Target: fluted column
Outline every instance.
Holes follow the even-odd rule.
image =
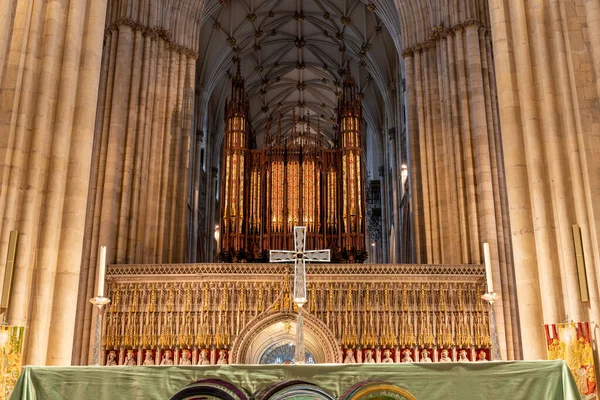
[[[600,52],[600,31],[597,23],[600,19],[599,1],[548,2],[541,0],[518,2],[492,0],[490,5],[500,116],[499,120],[503,133],[504,159],[506,166],[507,189],[515,264],[515,274],[524,358],[545,357],[543,333],[539,331],[540,324],[561,322],[566,318],[579,321],[599,319],[598,304],[599,239],[596,227],[600,219],[597,197],[600,192],[599,160],[600,148],[600,110],[598,106],[598,59]],[[582,278],[577,269],[571,229],[572,223],[580,226],[583,245],[589,302],[583,302],[578,281]],[[589,29],[589,37],[582,36],[583,29]],[[588,90],[595,85],[594,95]]]
[[[436,60],[433,54],[435,50],[431,43],[427,43],[423,48],[421,60],[423,65],[423,88],[424,102],[425,124],[425,134],[423,143],[427,156],[427,179],[429,199],[428,205],[431,224],[429,230],[431,241],[431,254],[427,261],[431,263],[441,263],[441,254],[439,214],[440,205],[438,194],[438,186],[437,163],[435,147],[435,140],[437,132],[435,130],[434,120],[437,121],[438,115],[435,111],[434,98],[434,85],[436,85],[435,73],[434,71]]]
[[[409,170],[410,177],[409,184],[413,189],[409,192],[410,197],[411,215],[411,232],[412,254],[407,258],[415,263],[420,263],[422,256],[421,234],[422,228],[422,220],[419,218],[422,214],[421,210],[420,191],[416,187],[420,183],[419,162],[418,132],[417,111],[415,85],[407,85],[407,97],[406,101],[407,107],[407,146]],[[405,78],[407,82],[411,82],[415,80],[415,56],[412,51],[404,52]]]
[[[432,262],[433,257],[432,254],[431,225],[432,226],[429,207],[430,201],[428,178],[428,170],[426,142],[425,116],[422,70],[422,56],[421,49],[419,48],[414,50],[415,78],[414,82],[408,82],[409,89],[413,84],[417,104],[418,126],[418,140],[415,134],[415,142],[418,143],[419,155],[419,163],[416,167],[420,172],[420,186],[413,182],[413,191],[418,192],[418,197],[422,199],[422,215],[415,216],[416,221],[422,222],[423,230],[423,235],[414,240],[422,240],[422,249],[419,260],[421,263]]]
[[[477,202],[475,190],[475,172],[472,140],[470,132],[472,128],[469,113],[469,104],[467,80],[467,58],[465,54],[465,33],[463,25],[459,24],[454,29],[454,37],[456,52],[456,61],[459,102],[460,126],[462,142],[464,168],[466,200],[467,204],[466,214],[466,219],[468,222],[469,262],[476,262],[481,260],[479,248],[479,228],[477,216]]]
[[[465,172],[463,158],[463,153],[460,133],[460,124],[458,91],[457,66],[455,44],[452,37],[447,37],[445,41],[447,49],[446,52],[446,78],[449,86],[448,101],[450,104],[448,108],[450,114],[449,123],[451,127],[448,133],[451,137],[450,143],[448,147],[453,153],[455,173],[454,172],[455,181],[452,185],[455,193],[458,223],[459,240],[460,246],[460,252],[458,256],[458,263],[469,263],[469,251],[468,218],[464,218],[467,214]]]
[[[587,22],[587,27],[590,43],[590,47],[595,75],[594,80],[596,87],[598,97],[600,97],[600,0],[589,0],[584,2],[585,10],[585,14]],[[553,15],[557,16],[557,5],[553,5]],[[557,22],[557,20],[554,16],[552,21]]]
[[[176,220],[177,221],[176,232],[177,236],[176,241],[179,247],[176,248],[176,254],[179,259],[186,259],[186,244],[188,241],[188,231],[193,225],[188,223],[188,207],[189,199],[193,199],[193,191],[189,188],[191,180],[190,177],[190,159],[193,158],[195,148],[191,148],[192,142],[192,125],[193,112],[196,63],[195,57],[186,56],[184,62],[186,63],[186,67],[183,79],[182,130],[181,136],[182,140],[180,165],[176,167],[179,169],[178,190],[178,204],[177,209],[179,216]]]
[[[0,81],[2,83],[11,40],[14,36],[13,21],[13,14],[16,12],[18,0],[1,0],[0,3]]]
[[[201,258],[201,257],[204,252],[198,252],[200,223],[201,225],[200,215],[204,215],[200,210],[202,206],[200,193],[201,187],[205,187],[209,184],[203,178],[207,175],[203,173],[201,156],[202,152],[202,144],[204,135],[202,131],[197,131],[195,136],[194,157],[194,164],[192,174],[193,179],[192,188],[193,193],[192,194],[193,201],[191,230],[189,239],[191,255],[190,262],[208,261]]]
[[[155,97],[151,119],[151,130],[155,133],[151,136],[150,143],[150,149],[148,159],[147,202],[145,214],[146,214],[146,227],[143,232],[143,246],[140,247],[147,249],[142,255],[145,262],[159,262],[157,255],[157,239],[160,228],[159,215],[160,195],[160,170],[162,162],[162,131],[164,124],[164,117],[166,85],[168,81],[167,70],[168,55],[165,41],[160,38],[157,41],[156,76]]]
[[[8,318],[9,324],[26,325],[25,364],[69,365],[74,337],[73,330],[85,221],[85,204],[87,200],[102,46],[106,1],[75,1],[63,0],[45,4],[41,2],[9,2],[0,13],[2,37],[0,44],[1,83],[0,128],[1,181],[0,204],[1,225],[0,230],[0,263],[5,261],[8,231],[15,229],[20,233]]]
[[[491,84],[489,31],[479,19],[470,18],[449,29],[439,26],[432,28],[429,40],[406,49],[403,55],[408,78],[408,97],[414,96],[416,107],[409,107],[409,120],[414,125],[409,128],[412,156],[410,160],[413,173],[419,172],[421,184],[416,183],[417,177],[411,178],[411,193],[415,193],[419,204],[412,203],[413,219],[423,233],[415,237],[415,249],[422,249],[420,262],[435,263],[483,263],[482,242],[489,242],[491,250],[493,280],[497,291],[502,294],[503,301],[494,303],[501,355],[506,360],[520,357],[518,335],[513,330],[516,314],[514,280],[510,243],[506,241],[508,226],[508,209],[500,191],[505,187],[498,119],[495,86]]]
[[[488,131],[486,107],[484,92],[478,24],[469,23],[465,29],[468,61],[468,69],[470,100],[470,108],[472,127],[472,135],[474,139],[477,191],[481,241],[490,243],[490,254],[492,263],[493,279],[496,287],[501,287],[501,279],[498,253],[499,253],[497,238],[498,231],[496,220],[490,156],[489,151]],[[503,312],[503,304],[496,302],[494,306],[496,313],[496,325],[504,325],[505,316]],[[504,329],[498,329],[501,353],[504,359],[506,356],[506,341]],[[504,298],[508,294],[502,293]],[[505,301],[507,306],[509,301]]]
[[[393,221],[391,221],[395,230],[395,234],[393,240],[393,253],[390,254],[390,260],[396,263],[400,263],[400,247],[402,242],[400,238],[401,233],[400,220],[399,194],[401,189],[398,184],[399,172],[398,174],[399,153],[396,149],[398,148],[397,143],[397,137],[398,133],[396,129],[393,129],[393,134],[390,138],[392,151],[390,156],[391,158],[392,169],[391,174],[392,204],[393,210],[395,209]],[[370,247],[370,243],[366,244]]]
[[[457,198],[457,193],[456,158],[454,150],[454,133],[452,127],[452,118],[453,114],[452,107],[453,100],[450,94],[450,82],[455,77],[448,74],[449,70],[447,52],[447,37],[443,35],[437,48],[437,56],[439,60],[438,79],[438,83],[441,101],[441,129],[440,133],[442,146],[440,147],[440,151],[444,152],[444,163],[442,164],[444,175],[444,193],[448,200],[443,207],[445,218],[444,224],[448,226],[445,235],[446,250],[442,257],[450,263],[461,263],[460,258],[461,248],[460,244],[462,236],[455,233],[459,231],[459,220],[460,216],[459,207],[460,203]]]
[[[194,97],[193,88],[197,53],[172,41],[168,31],[163,28],[145,26],[128,17],[118,18],[106,28],[101,95],[98,102],[99,114],[94,147],[94,166],[91,178],[92,186],[88,202],[88,214],[76,328],[78,338],[74,352],[74,362],[86,364],[91,355],[90,337],[95,312],[87,301],[92,296],[96,282],[96,257],[98,246],[107,245],[107,263],[185,262],[188,213],[188,175],[190,156],[190,138]]]

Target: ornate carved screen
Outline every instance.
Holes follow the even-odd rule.
[[[407,350],[413,361],[424,357],[423,350],[432,361],[457,360],[464,349],[467,358],[475,361],[483,350],[485,358],[489,360],[490,348],[488,309],[479,299],[485,288],[484,269],[479,266],[336,264],[309,264],[308,269],[308,300],[305,306],[305,330],[319,340],[320,362],[343,362],[350,351],[355,362],[400,362]],[[108,266],[109,296],[112,300],[106,314],[103,339],[105,355],[114,350],[120,363],[126,362],[128,353],[133,354],[136,363],[142,365],[149,351],[152,361],[159,364],[168,350],[176,364],[180,361],[183,351],[188,351],[193,363],[205,362],[218,363],[221,355],[227,362],[243,363],[256,344],[253,340],[270,326],[282,330],[296,319],[291,290],[293,286],[293,264],[246,264],[119,265]]]

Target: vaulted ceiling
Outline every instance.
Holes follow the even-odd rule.
[[[200,108],[204,120],[216,131],[222,126],[224,103],[230,92],[230,78],[236,71],[238,61],[246,81],[246,88],[250,101],[252,124],[260,148],[263,143],[265,122],[271,117],[275,127],[281,113],[282,133],[291,131],[293,111],[296,117],[298,131],[306,130],[305,120],[310,116],[311,134],[315,134],[318,118],[321,129],[328,141],[332,142],[338,91],[348,61],[363,99],[365,118],[371,132],[381,131],[384,127],[386,108],[392,110],[393,89],[397,84],[398,49],[384,22],[394,17],[378,4],[356,0],[214,0],[206,3],[200,35],[200,49],[197,80],[200,93]]]

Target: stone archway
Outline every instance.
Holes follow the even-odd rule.
[[[266,315],[244,329],[232,345],[230,362],[236,364],[257,364],[263,352],[275,344],[288,342],[293,343],[296,337],[296,314],[287,312],[275,312]],[[329,329],[320,321],[310,314],[304,314],[304,335],[306,348],[313,356],[316,363],[332,363],[341,362],[342,357],[340,347]],[[287,322],[290,327],[288,331],[284,326]]]

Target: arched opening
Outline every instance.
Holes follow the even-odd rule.
[[[399,25],[393,3],[378,1],[361,2],[321,1],[278,2],[273,0],[260,0],[247,5],[239,1],[221,3],[211,0],[204,9],[201,26],[196,80],[198,87],[195,114],[205,136],[201,146],[207,158],[203,161],[208,193],[217,193],[222,185],[222,155],[218,154],[222,146],[225,103],[238,67],[243,78],[250,105],[252,147],[258,150],[265,148],[277,136],[283,141],[291,138],[293,132],[302,132],[303,137],[315,139],[320,136],[324,150],[336,148],[337,103],[348,64],[356,83],[362,106],[366,137],[363,144],[365,151],[365,185],[375,181],[370,187],[377,191],[377,198],[388,196],[394,183],[385,166],[391,163],[393,150],[399,147],[397,142],[392,145],[390,131],[402,132],[399,117],[403,99],[398,95],[400,78]],[[379,250],[371,254],[371,260],[388,261],[388,234],[393,224],[389,214],[382,214],[383,205],[375,205],[375,212],[370,212],[365,241],[370,248],[374,242]],[[200,202],[205,218],[198,234],[208,237],[219,222],[220,199],[208,197]],[[202,241],[204,257],[197,256],[190,261],[217,261],[217,241]]]
[[[248,327],[233,344],[231,352],[231,362],[245,364],[292,364],[293,360],[297,332],[296,315],[291,313],[276,313]],[[304,322],[304,339],[307,363],[325,363],[340,362],[339,346],[327,328],[315,318],[309,315],[305,315]]]

